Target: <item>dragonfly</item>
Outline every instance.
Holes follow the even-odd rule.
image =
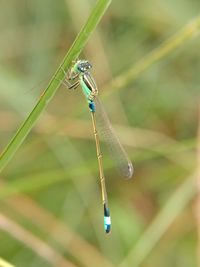
[[[122,176],[128,179],[132,177],[133,173],[133,166],[120,142],[116,135],[103,106],[101,102],[98,97],[98,89],[94,79],[91,74],[90,69],[92,68],[92,64],[87,60],[76,60],[69,72],[65,73],[65,78],[62,82],[70,89],[75,89],[80,86],[88,104],[89,110],[91,114],[92,124],[96,147],[96,151],[99,170],[99,174],[101,189],[101,194],[103,207],[104,217],[104,229],[106,234],[109,234],[111,231],[111,219],[110,210],[108,204],[108,199],[106,187],[104,171],[103,166],[103,156],[101,151],[99,134],[97,128],[98,125],[103,138],[107,144],[119,170]]]

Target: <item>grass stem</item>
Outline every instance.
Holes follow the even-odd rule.
[[[11,159],[26,137],[31,130],[39,116],[46,107],[58,89],[61,82],[64,78],[64,74],[63,69],[68,70],[73,60],[77,58],[83,49],[92,33],[95,29],[100,20],[111,2],[111,0],[99,0],[96,4],[91,13],[88,19],[75,40],[65,57],[63,61],[53,76],[49,84],[44,92],[41,96],[33,109],[30,114],[24,122],[8,145],[5,149],[0,156],[0,173]]]

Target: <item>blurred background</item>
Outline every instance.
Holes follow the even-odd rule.
[[[0,200],[0,256],[16,266],[24,267],[55,266],[118,267],[141,266],[149,267],[162,266],[190,267],[198,265],[198,234],[198,203],[196,199],[195,179],[197,175],[198,107],[199,103],[200,63],[198,29],[194,38],[185,41],[178,47],[134,77],[126,83],[126,73],[140,62],[142,58],[160,45],[199,15],[200,1],[190,0],[166,1],[162,0],[122,1],[117,0],[112,3],[83,52],[82,58],[87,58],[94,66],[92,71],[99,88],[100,96],[118,136],[134,165],[135,171],[133,179],[126,181],[120,178],[103,142],[104,165],[109,201],[112,217],[112,235],[106,236],[103,229],[103,214],[95,146],[90,115],[84,98],[80,90],[70,91],[61,86],[31,132],[14,157],[1,174]],[[95,3],[95,0],[42,0],[27,0],[15,1],[0,0],[0,150],[3,150],[23,121],[29,114],[81,28]],[[118,77],[125,79],[124,86],[116,88],[113,84]]]

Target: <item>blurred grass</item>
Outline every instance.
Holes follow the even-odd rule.
[[[4,260],[0,258],[0,266],[5,267],[13,267],[15,266],[10,264]]]
[[[127,70],[115,79],[109,83],[105,89],[110,90],[107,92],[111,93],[111,90],[115,90],[126,87],[127,86],[132,82],[138,78],[146,69],[150,67],[159,60],[162,59],[188,41],[195,37],[198,37],[200,30],[200,17],[196,17],[192,22],[190,22],[174,35],[164,42],[158,47],[144,57],[137,63],[133,65],[133,67]]]
[[[197,34],[189,30],[185,38],[169,51],[154,60],[150,60],[147,69],[139,67],[140,71],[134,77],[130,73],[153,55],[148,51],[161,51],[166,40],[173,40],[173,36],[188,29],[198,21],[199,2],[157,0],[137,2],[126,0],[125,2],[115,1],[104,17],[96,32],[97,36],[93,35],[84,50],[83,56],[94,62],[94,75],[98,82],[99,88],[105,88],[103,100],[121,140],[133,161],[136,171],[134,179],[128,183],[119,179],[108,156],[104,153],[105,170],[110,204],[112,211],[113,233],[108,238],[103,235],[100,196],[98,184],[94,142],[88,114],[80,91],[68,92],[60,89],[23,145],[1,175],[1,197],[0,209],[6,225],[1,225],[0,256],[17,266],[46,266],[62,266],[52,260],[51,252],[77,266],[142,266],[197,266],[196,255],[197,242],[196,233],[196,216],[193,212],[193,198],[195,194],[196,148],[197,140],[196,135],[199,99],[199,38],[190,38],[199,36],[198,27],[193,28]],[[0,142],[1,150],[6,145],[18,126],[31,110],[38,97],[38,90],[28,90],[45,77],[51,76],[82,25],[88,9],[96,1],[71,1],[61,1],[57,2],[44,0],[15,3],[14,1],[2,1],[0,5],[2,12],[0,19],[1,34],[0,51],[0,117],[1,121]],[[44,243],[48,248],[46,252],[49,262],[43,255],[38,255],[37,250],[30,246],[26,239],[31,236]],[[122,90],[115,90],[117,81],[124,79]],[[24,240],[11,225],[17,225],[25,236]],[[125,78],[129,74],[130,80]]]

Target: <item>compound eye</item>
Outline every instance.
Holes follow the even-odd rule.
[[[85,71],[84,70],[83,66],[79,65],[78,68],[79,71],[81,72]]]

